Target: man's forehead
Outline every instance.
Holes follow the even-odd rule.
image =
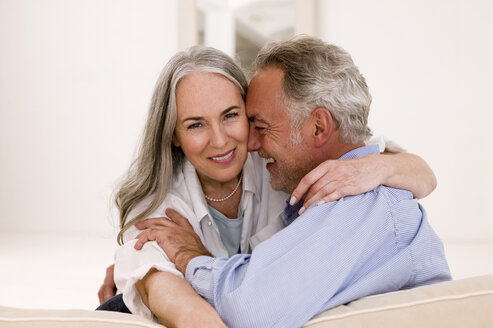
[[[265,119],[261,109],[256,105],[254,105],[251,101],[249,106],[248,104],[249,104],[248,100],[245,105],[246,114],[249,121],[264,121]]]
[[[256,103],[250,102],[250,106],[247,100],[246,107],[246,114],[249,121],[268,123],[268,119],[267,118],[269,109],[264,106],[258,106],[258,103]]]
[[[252,78],[247,92],[246,101],[246,109],[247,117],[252,121],[268,123],[277,119],[279,114],[278,112],[283,110],[283,103],[281,100],[283,92],[282,86],[284,75],[283,71],[279,68],[274,66],[270,66],[257,71]]]
[[[248,118],[251,119],[258,118],[256,117],[262,116],[261,112],[262,102],[259,102],[259,97],[263,96],[262,95],[258,95],[254,89],[249,89],[247,93],[247,95],[245,105],[246,113]]]

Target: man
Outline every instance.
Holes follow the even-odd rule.
[[[290,225],[256,247],[251,255],[240,254],[227,258],[212,258],[196,238],[177,238],[193,234],[187,220],[175,212],[166,212],[172,220],[158,223],[155,218],[139,224],[139,228],[151,228],[164,225],[169,232],[157,235],[150,229],[141,234],[137,247],[150,240],[156,240],[195,290],[213,305],[228,326],[243,327],[296,327],[302,325],[315,315],[330,308],[365,296],[449,280],[450,275],[442,244],[428,223],[424,210],[408,191],[380,186],[371,191],[305,209],[292,198],[285,212]],[[327,159],[343,159],[354,158],[379,152],[376,146],[364,146],[363,141],[370,135],[367,120],[371,99],[365,80],[346,51],[310,37],[302,37],[265,47],[256,59],[256,71],[247,93],[246,108],[251,124],[249,148],[267,159],[267,168],[271,175],[271,185],[276,189],[291,193],[303,176]]]

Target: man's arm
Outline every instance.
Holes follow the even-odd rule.
[[[412,237],[406,240],[396,237],[395,224],[392,216],[396,209],[389,209],[389,200],[378,191],[371,192],[311,208],[289,226],[256,247],[251,256],[240,254],[227,258],[214,258],[207,256],[198,256],[189,261],[185,244],[181,247],[167,243],[159,243],[181,271],[186,267],[186,278],[198,293],[211,303],[228,326],[300,326],[317,314],[327,309],[367,295],[392,291],[411,284],[415,269],[408,245],[417,230],[428,225],[422,219],[422,213],[416,201],[409,195],[408,199],[399,201],[397,206],[405,208],[405,224],[414,227],[405,231]],[[439,257],[443,255],[434,245],[422,244],[426,251],[421,250],[420,254],[438,253]],[[173,220],[177,221],[176,213],[168,213]],[[177,249],[181,249],[181,253],[176,257]]]
[[[408,153],[393,153],[385,152],[381,154],[373,154],[354,159],[340,160],[327,160],[306,175],[292,193],[292,205],[303,197],[305,201],[301,213],[313,203],[325,203],[336,200],[349,195],[355,195],[372,190],[379,185],[384,185],[395,188],[409,190],[417,198],[424,198],[436,188],[437,180],[432,170],[424,160],[416,155]]]

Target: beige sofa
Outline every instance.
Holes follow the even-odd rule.
[[[342,306],[336,307],[317,316],[308,322],[305,327],[315,328],[376,327],[397,327],[401,328],[410,327],[455,327],[459,328],[482,327],[489,328],[493,327],[493,275],[487,275],[467,279],[442,283],[413,289],[366,297]],[[60,327],[77,328],[99,327],[103,328],[116,327],[122,328],[131,327],[164,327],[139,317],[122,313],[102,312],[83,310],[38,310],[11,308],[0,306],[0,328],[11,328],[28,327],[37,328],[56,328]]]

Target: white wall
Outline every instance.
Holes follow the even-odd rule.
[[[43,231],[88,232],[112,235],[116,231],[110,219],[110,195],[117,180],[128,166],[141,130],[155,81],[162,67],[177,50],[176,0],[150,0],[142,1],[120,0],[0,0],[0,231]]]
[[[154,83],[163,65],[177,49],[177,0],[0,0],[0,260],[0,305],[40,308],[45,307],[94,309],[98,303],[96,292],[115,248],[115,230],[110,217],[110,195],[117,179],[129,165],[146,113]],[[474,238],[475,242],[493,240],[493,219],[488,206],[492,177],[493,149],[488,131],[492,117],[489,99],[493,69],[492,20],[493,5],[486,1],[392,1],[318,0],[319,28],[321,37],[346,47],[367,77],[374,99],[371,121],[374,130],[392,137],[429,161],[439,179],[439,188],[423,202],[429,212],[431,221],[442,237],[452,240]],[[456,278],[491,272],[491,246],[447,244],[450,265]]]
[[[409,150],[424,157],[434,170],[438,178],[438,187],[432,195],[422,201],[436,230],[446,240],[474,240],[478,242],[493,242],[493,217],[490,204],[493,184],[493,149],[491,133],[493,118],[493,106],[491,101],[493,68],[493,2],[486,0],[459,1],[431,0],[381,0],[377,1],[357,0],[319,0],[317,10],[319,22],[318,29],[320,37],[343,47],[351,53],[356,63],[367,79],[373,98],[370,124],[376,134],[384,134],[396,140]]]
[[[155,79],[163,65],[177,49],[176,0],[117,1],[103,0],[0,0],[0,231],[70,231],[115,233],[109,214],[110,194],[117,179],[128,166],[144,119]],[[493,118],[489,97],[493,72],[492,2],[485,0],[460,1],[318,0],[317,7],[319,35],[326,40],[341,45],[351,53],[367,79],[374,98],[370,122],[375,132],[390,136],[428,161],[438,176],[438,189],[423,202],[435,227],[443,238],[493,241],[493,216],[488,205],[493,176],[493,149],[488,127]]]

